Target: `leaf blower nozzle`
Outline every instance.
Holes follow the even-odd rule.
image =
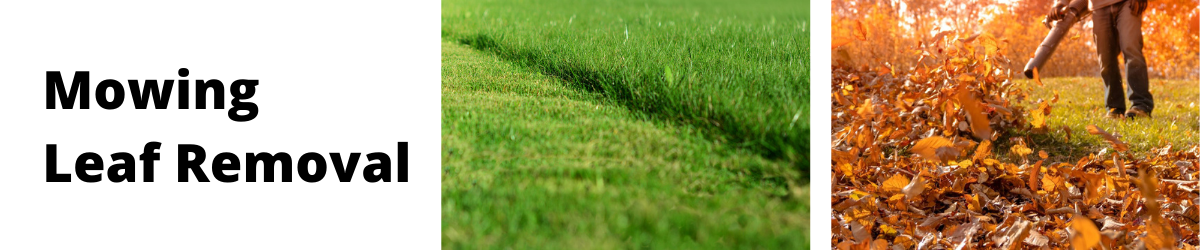
[[[1041,69],[1044,64],[1048,61],[1062,40],[1066,35],[1072,26],[1082,18],[1088,14],[1088,0],[1077,0],[1072,2],[1067,6],[1067,10],[1059,20],[1044,19],[1042,23],[1051,29],[1045,38],[1036,50],[1033,58],[1031,58],[1024,68],[1023,73],[1028,78],[1033,78],[1033,73],[1034,69]]]

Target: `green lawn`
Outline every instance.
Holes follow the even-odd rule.
[[[454,249],[795,249],[808,247],[809,86],[808,1],[782,0],[754,1],[617,0],[605,1],[521,0],[517,1],[443,0],[443,101],[443,247]]]
[[[1119,134],[1136,156],[1141,157],[1151,149],[1169,144],[1178,150],[1197,144],[1197,134],[1200,130],[1200,86],[1193,80],[1151,80],[1151,93],[1155,99],[1155,108],[1152,119],[1111,119],[1105,117],[1103,82],[1098,78],[1087,78],[1073,77],[1043,79],[1044,87],[1039,87],[1028,81],[1021,82],[1033,90],[1031,98],[1050,100],[1057,90],[1059,97],[1058,103],[1053,105],[1051,114],[1047,120],[1050,130],[1045,134],[1031,135],[1034,150],[1045,150],[1060,161],[1073,162],[1086,155],[1097,152],[1103,148],[1111,148],[1101,137],[1087,133],[1086,125],[1095,125],[1109,132]],[[1022,132],[1017,135],[1028,135]],[[1063,125],[1069,129],[1062,129]]]
[[[561,80],[451,41],[443,42],[443,148],[442,213],[443,247],[454,249],[500,248],[525,249],[626,249],[630,248],[711,249],[803,248],[808,246],[808,188],[787,188],[781,180],[797,176],[768,176],[764,173],[786,173],[790,165],[785,161],[769,160],[756,153],[710,140],[694,127],[650,119],[598,94],[573,88]]]
[[[746,1],[724,0],[615,0],[604,1],[524,0],[518,1],[448,0],[443,2],[443,37],[497,55],[501,58],[563,80],[569,86],[601,95],[612,103],[658,119],[691,125],[714,141],[748,149],[767,158],[785,160],[797,171],[804,173],[808,171],[809,113],[809,29],[807,0],[768,0]]]
[[[584,249],[719,249],[808,248],[808,236],[808,18],[807,1],[777,0],[751,2],[662,0],[568,1],[532,0],[517,1],[451,0],[443,1],[443,229],[444,248]]]

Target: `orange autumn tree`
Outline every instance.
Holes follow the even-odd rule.
[[[1147,59],[1152,77],[1197,79],[1200,74],[1200,34],[1200,11],[1197,7],[1197,2],[1193,0],[1165,0],[1163,1],[1152,1],[1144,17],[1143,31],[1144,35],[1144,53]]]
[[[843,0],[833,2],[833,47],[834,63],[850,64],[856,67],[865,66],[875,67],[884,64],[900,67],[913,67],[907,63],[916,62],[920,55],[912,52],[924,44],[928,44],[935,34],[945,31],[957,33],[988,33],[1000,39],[1005,43],[1003,54],[1009,55],[1008,68],[1022,68],[1049,30],[1041,23],[1054,0],[1001,1],[997,0],[927,1],[905,0]],[[1189,79],[1200,79],[1200,18],[1195,1],[1185,0],[1152,1],[1143,18],[1144,50],[1151,76],[1156,78]],[[1042,76],[1098,76],[1099,66],[1096,57],[1091,21],[1089,17],[1074,26],[1053,57],[1040,72]]]

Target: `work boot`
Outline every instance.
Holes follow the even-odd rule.
[[[1120,119],[1124,117],[1124,112],[1116,110],[1117,109],[1109,109],[1109,110],[1106,115],[1106,118],[1115,119]]]
[[[1129,111],[1125,113],[1125,117],[1132,119],[1145,117],[1146,118],[1151,118],[1150,112],[1143,108],[1141,107],[1135,106],[1129,109]]]

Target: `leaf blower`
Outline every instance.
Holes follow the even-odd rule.
[[[1052,55],[1059,44],[1066,35],[1072,26],[1081,19],[1087,16],[1090,12],[1088,6],[1088,0],[1075,0],[1066,6],[1065,11],[1056,19],[1052,19],[1052,16],[1048,16],[1042,22],[1050,31],[1037,49],[1033,58],[1031,58],[1024,68],[1023,73],[1028,78],[1033,78],[1033,72],[1035,68],[1040,69]]]

